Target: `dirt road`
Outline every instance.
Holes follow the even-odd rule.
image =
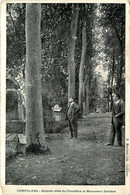
[[[31,155],[21,156],[19,155],[14,158],[7,160],[6,165],[7,165],[6,172],[6,184],[25,185],[123,185],[125,182],[125,155],[124,134],[123,130],[123,147],[105,146],[105,143],[107,143],[110,129],[110,113],[101,114],[95,113],[94,114],[90,114],[83,119],[78,121],[79,127],[79,132],[78,139],[76,140],[69,139],[69,132],[68,127],[60,131],[60,133],[54,134],[49,134],[47,139],[47,143],[49,147],[51,152],[45,155]]]

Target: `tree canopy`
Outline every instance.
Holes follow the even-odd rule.
[[[82,38],[82,31],[85,24],[86,42],[86,47],[85,58],[83,68],[83,75],[84,95],[81,100],[86,102],[88,112],[94,111],[95,107],[101,102],[103,95],[108,98],[108,101],[111,101],[110,95],[114,87],[120,91],[124,90],[125,80],[124,74],[125,70],[125,4],[77,4],[78,13],[77,26],[77,31],[74,38],[75,44],[74,49],[75,71],[75,98],[78,103],[79,97],[79,71],[81,62],[82,46],[83,45]],[[68,98],[68,82],[69,78],[68,65],[68,58],[70,54],[70,44],[69,46],[71,28],[74,12],[72,3],[68,4],[66,3],[62,4],[56,3],[51,4],[41,4],[41,29],[40,33],[41,43],[41,56],[42,64],[41,62],[42,84],[42,99],[45,115],[47,110],[50,110],[57,103],[62,106],[64,111],[66,110]],[[26,53],[25,30],[25,16],[26,4],[18,3],[8,3],[7,6],[7,72],[24,85],[24,80],[26,76],[25,68],[26,66]],[[106,72],[106,77],[103,76]]]

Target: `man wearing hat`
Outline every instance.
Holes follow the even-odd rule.
[[[69,106],[67,112],[67,116],[69,123],[69,128],[71,135],[70,139],[71,138],[76,139],[78,135],[77,129],[78,129],[77,119],[77,115],[80,109],[78,105],[75,103],[73,98],[70,98],[69,101]]]
[[[117,146],[122,146],[122,131],[121,129],[124,123],[125,108],[124,103],[122,99],[120,99],[120,94],[118,93],[113,93],[112,98],[113,96],[113,107],[112,111],[111,124],[111,130],[109,139],[109,143],[105,145],[110,146],[114,144],[115,134],[117,134]]]

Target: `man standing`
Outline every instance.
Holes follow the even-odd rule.
[[[69,106],[67,112],[67,116],[69,124],[69,128],[71,135],[70,139],[71,138],[76,139],[78,135],[78,128],[77,119],[77,115],[80,109],[78,105],[75,103],[73,98],[70,98],[69,101]]]
[[[123,100],[120,99],[120,95],[117,93],[115,94],[114,92],[113,97],[113,106],[112,110],[111,125],[111,130],[109,139],[109,143],[105,145],[109,146],[114,144],[115,134],[117,134],[117,145],[118,147],[122,146],[122,133],[121,128],[123,125],[124,116],[125,112],[125,108]]]

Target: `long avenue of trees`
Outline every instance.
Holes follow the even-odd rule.
[[[21,92],[25,97],[26,113],[28,146],[37,142],[40,144],[41,148],[46,148],[44,132],[44,121],[50,120],[51,116],[51,109],[55,104],[59,104],[65,112],[68,104],[68,98],[73,97],[80,106],[81,114],[88,114],[96,109],[97,106],[102,108],[104,104],[106,111],[111,111],[112,101],[112,94],[113,90],[117,90],[121,93],[124,100],[125,78],[125,4],[21,4],[16,4],[7,4],[7,75],[9,74],[20,83],[20,88]],[[98,67],[103,70],[104,74],[106,71],[108,77],[104,78],[100,71],[96,71]]]

